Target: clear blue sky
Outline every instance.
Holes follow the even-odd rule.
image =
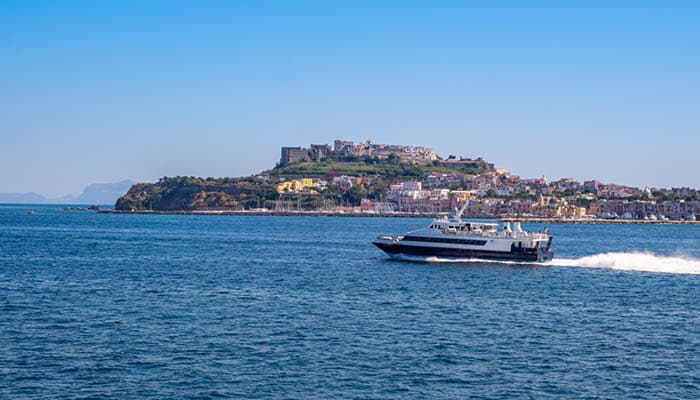
[[[87,183],[125,180],[150,181],[165,175],[226,176],[246,175],[274,166],[281,146],[331,142],[334,138],[432,146],[441,155],[481,156],[522,176],[572,177],[635,185],[700,187],[700,2],[694,1],[463,1],[459,2],[357,1],[334,2],[260,1],[181,2],[177,1],[51,2],[0,1],[0,192],[36,192],[51,196],[79,192]]]

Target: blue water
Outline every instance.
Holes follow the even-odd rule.
[[[62,211],[50,206],[34,207],[35,215],[26,214],[26,206],[0,206],[0,398],[502,398],[681,398],[700,398],[700,226],[551,225],[557,260],[546,265],[391,261],[369,243],[377,234],[396,234],[428,223],[418,219],[116,215]]]

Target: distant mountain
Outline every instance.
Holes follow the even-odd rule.
[[[47,199],[43,196],[36,193],[0,193],[0,203],[35,203],[33,204],[41,203],[45,203]]]
[[[130,188],[135,183],[129,180],[125,180],[114,183],[101,183],[88,185],[79,196],[69,195],[56,198],[47,198],[36,193],[0,193],[0,203],[46,204],[114,204],[119,197],[127,193]]]
[[[135,182],[129,180],[125,180],[114,183],[101,183],[88,185],[84,190],[81,195],[76,198],[75,199],[74,203],[81,204],[114,204],[119,197],[127,193],[128,191]]]

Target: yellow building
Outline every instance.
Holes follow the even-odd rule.
[[[598,203],[596,202],[592,202],[589,206],[589,214],[593,215],[597,215],[600,214],[600,208]]]
[[[579,207],[572,205],[567,205],[563,207],[559,207],[559,211],[557,212],[557,216],[562,216],[583,217],[587,215],[587,211],[585,207]]]
[[[584,207],[575,207],[575,214],[573,215],[577,216],[582,217],[587,215],[586,208]]]
[[[285,181],[287,182],[283,182],[278,185],[277,188],[278,193],[287,192],[292,191],[293,181]]]
[[[277,193],[290,192],[299,192],[303,191],[308,190],[313,186],[313,179],[309,178],[301,178],[303,179],[281,182],[277,187]]]

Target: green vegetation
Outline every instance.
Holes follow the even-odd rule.
[[[383,160],[368,158],[362,161],[345,162],[324,160],[320,162],[302,162],[279,166],[268,172],[271,177],[283,177],[289,179],[310,178],[325,179],[330,172],[339,175],[360,176],[375,176],[390,180],[395,178],[402,179],[421,179],[430,174],[441,173],[457,173],[465,175],[475,175],[485,172],[479,168],[456,166],[452,167],[442,166],[437,163],[426,165],[403,163],[391,159]]]

